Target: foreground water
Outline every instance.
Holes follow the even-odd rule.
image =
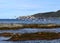
[[[55,18],[57,19],[48,18],[50,19],[41,19],[29,20],[25,19],[27,20],[23,20],[13,19],[0,19],[0,23],[24,23],[29,24],[34,23],[39,24],[44,23],[42,24],[51,23],[60,24],[60,19]],[[38,28],[40,29],[36,28],[32,29],[33,28],[23,28],[25,29],[12,30],[0,30],[0,33],[8,32],[13,33],[18,33],[22,34],[25,33],[29,33],[42,32],[60,32],[60,28],[47,29]],[[5,40],[9,39],[9,37],[5,38],[6,37],[0,37],[0,43],[60,43],[60,39],[52,40],[33,40],[21,41],[2,41]]]
[[[58,40],[35,40],[23,41],[0,41],[0,43],[60,43],[60,39],[56,39]]]
[[[18,33],[22,34],[27,33],[31,33],[42,32],[60,32],[60,28],[56,28],[50,29],[46,29],[38,28],[40,29],[36,28],[32,29],[34,28],[24,28],[24,29],[12,30],[0,30],[0,33],[8,32],[13,33]]]

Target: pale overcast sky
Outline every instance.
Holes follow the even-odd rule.
[[[30,15],[43,12],[47,12],[60,10],[60,0],[0,0],[0,19],[3,18],[1,19],[5,18],[9,19],[7,18],[15,18],[19,16],[23,16]]]

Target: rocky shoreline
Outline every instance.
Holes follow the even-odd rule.
[[[40,28],[38,29],[43,28],[41,29],[47,28],[45,29],[51,28],[49,29],[56,28],[60,28],[60,24],[0,24],[0,30],[13,30],[26,28]]]
[[[13,33],[5,32],[4,33],[0,33],[0,37],[10,37],[14,34]]]
[[[4,41],[18,41],[23,40],[21,41],[26,40],[49,40],[60,39],[60,32],[56,33],[57,32],[42,32],[30,33],[23,33],[25,34],[16,33],[4,32],[5,33],[0,33],[0,37],[11,37],[7,40]],[[42,29],[46,28],[46,29],[50,28],[51,29],[56,28],[60,28],[60,24],[52,24],[48,23],[50,24],[0,24],[0,30],[12,30],[17,29],[30,28],[40,28],[38,29],[42,28]]]
[[[26,40],[49,40],[60,39],[60,33],[50,32],[39,32],[35,33],[27,33],[23,34],[15,33],[17,34],[7,33],[1,33],[3,37],[12,37],[9,39],[5,41],[16,41],[23,40],[21,41]],[[0,34],[0,36],[1,36],[1,35]]]

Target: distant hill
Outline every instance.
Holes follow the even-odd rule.
[[[16,19],[20,19],[21,18],[22,19],[29,18],[27,19],[32,18],[44,18],[55,17],[60,17],[60,10],[59,10],[55,12],[51,12],[39,13],[32,15],[28,16],[24,16],[20,17],[20,16]]]
[[[60,17],[60,10],[56,11],[58,12],[50,12],[42,13],[38,13],[31,16],[33,16],[38,18],[41,17]]]

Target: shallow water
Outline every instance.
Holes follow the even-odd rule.
[[[0,30],[0,33],[8,32],[13,33],[22,33],[20,34],[27,33],[31,33],[42,32],[60,32],[60,28],[58,28],[46,29],[38,28],[40,29],[36,28],[24,28],[24,29],[12,30]]]
[[[0,41],[5,40],[7,40],[11,37],[0,37]]]
[[[25,33],[29,33],[42,32],[60,32],[60,28],[47,29],[36,29],[38,28],[33,29],[29,28],[30,29],[26,28],[25,29],[13,30],[0,30],[0,33],[8,32],[13,33],[21,33],[21,34]],[[22,41],[1,41],[4,40],[8,40],[10,38],[8,37],[9,38],[4,37],[0,37],[0,43],[60,43],[60,39],[52,40],[34,40]]]
[[[60,19],[56,18],[51,19],[53,18],[49,18],[47,19],[37,19],[33,20],[29,19],[31,20],[28,19],[24,20],[12,19],[0,19],[0,23],[24,23],[29,24],[34,23],[39,24],[44,23],[42,24],[51,23],[60,24]],[[25,33],[29,33],[42,32],[60,32],[60,28],[47,29],[45,28],[46,29],[39,28],[41,29],[36,28],[32,29],[33,28],[23,28],[25,29],[12,30],[0,30],[0,33],[8,32],[15,33],[21,33],[21,34]],[[22,41],[3,41],[1,40],[6,40],[10,38],[0,37],[0,43],[60,43],[60,39],[52,40],[34,40]]]
[[[60,43],[60,39],[56,39],[58,40],[34,40],[22,41],[0,41],[0,43]]]

